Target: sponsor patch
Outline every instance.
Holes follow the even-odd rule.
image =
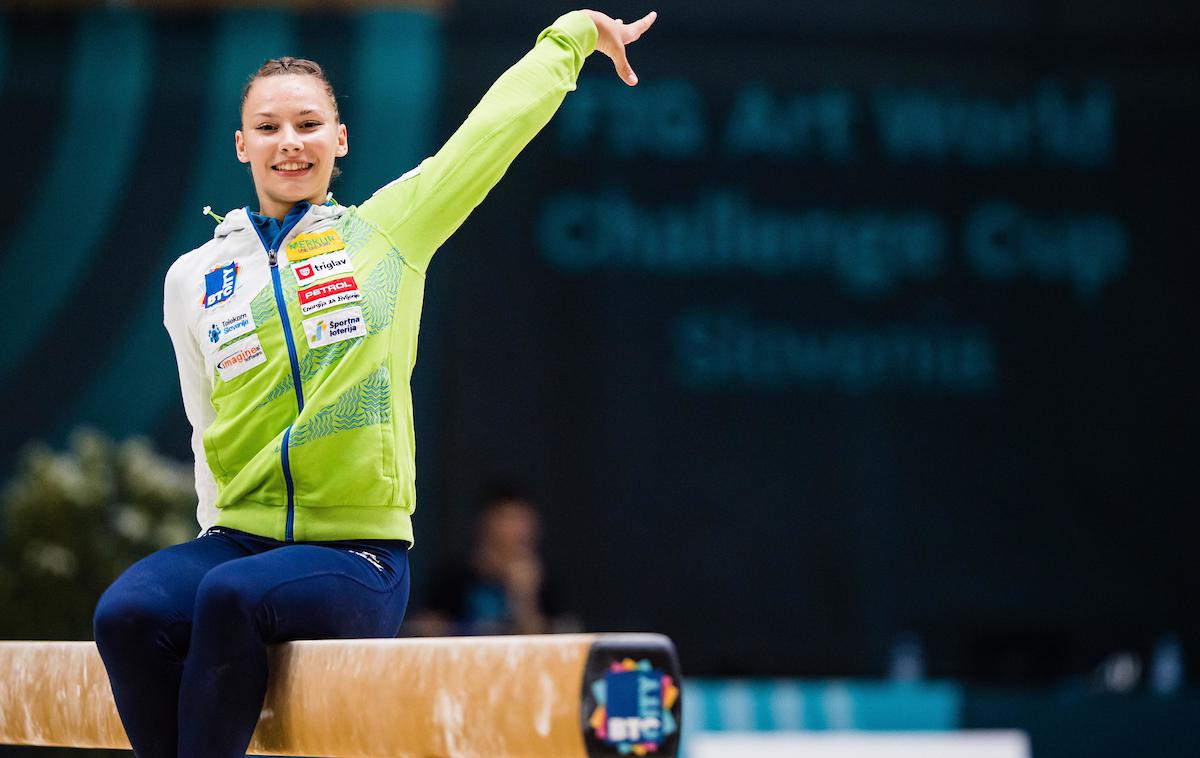
[[[209,343],[217,345],[230,341],[254,330],[255,326],[251,312],[247,310],[238,314],[209,321],[206,335]]]
[[[292,269],[299,285],[306,285],[320,278],[353,272],[353,269],[348,255],[345,251],[340,251],[316,256],[293,264]]]
[[[216,367],[222,380],[228,381],[265,362],[266,358],[260,343],[258,335],[254,334],[245,339],[235,342],[224,349],[216,356]]]
[[[300,289],[297,293],[302,314],[307,314],[330,307],[361,300],[362,296],[358,289],[357,284],[352,276],[347,276],[336,279],[312,285],[306,288]]]
[[[298,235],[288,244],[286,250],[288,260],[293,262],[303,260],[324,254],[343,250],[345,246],[344,242],[337,229],[329,229],[321,232],[311,232]]]
[[[603,677],[591,683],[591,692],[596,705],[588,721],[592,737],[618,754],[643,756],[658,751],[667,739],[678,731],[678,724],[672,711],[679,696],[679,690],[673,678],[647,660],[636,661],[627,658],[611,664]]]
[[[367,335],[368,331],[360,307],[354,306],[323,314],[303,321],[303,327],[310,348],[315,348],[353,338]]]
[[[204,308],[209,308],[232,297],[236,287],[236,281],[240,266],[238,262],[234,261],[226,265],[215,268],[204,275],[205,293],[201,302]]]

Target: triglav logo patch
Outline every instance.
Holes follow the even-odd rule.
[[[304,320],[303,327],[310,348],[315,348],[368,334],[361,307],[355,306],[341,309]]]
[[[232,297],[236,287],[236,281],[240,266],[234,261],[226,265],[215,268],[204,275],[205,293],[201,302],[204,308],[209,308]]]
[[[216,357],[216,367],[222,380],[228,381],[257,366],[265,363],[266,359],[257,334],[236,342],[223,349]]]
[[[344,252],[335,252],[321,255],[293,264],[292,269],[298,283],[302,285],[306,285],[318,279],[339,274],[351,273],[353,269],[348,255]]]

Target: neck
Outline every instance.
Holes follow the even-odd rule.
[[[277,201],[270,198],[259,197],[260,202],[259,213],[264,216],[270,217],[282,222],[289,212],[301,202],[306,202],[312,205],[319,205],[325,202],[325,196],[321,195],[316,197],[290,203]]]

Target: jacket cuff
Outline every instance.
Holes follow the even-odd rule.
[[[560,38],[567,37],[577,49],[582,58],[586,58],[595,50],[598,37],[597,29],[590,16],[582,11],[576,10],[562,15],[538,36],[538,42],[550,35],[554,35]]]

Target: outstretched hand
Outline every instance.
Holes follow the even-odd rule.
[[[598,37],[596,49],[608,56],[613,62],[618,75],[630,86],[637,85],[638,79],[626,57],[625,46],[637,40],[655,21],[657,13],[652,11],[644,17],[627,25],[620,19],[614,19],[598,11],[583,9],[592,19],[598,31]]]

